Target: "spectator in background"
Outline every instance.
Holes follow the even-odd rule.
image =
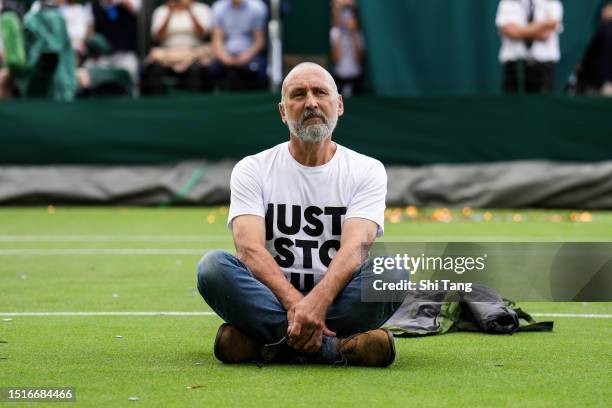
[[[0,31],[0,70],[3,64],[3,47],[4,49],[3,43],[2,34]],[[3,2],[4,1],[0,0],[0,13],[2,13],[3,9]],[[2,91],[0,86],[0,96]],[[0,80],[0,85],[1,83],[1,79]]]
[[[1,34],[0,37],[0,100],[10,98],[12,95],[12,85],[9,70],[3,67],[4,63],[3,46],[3,42]]]
[[[354,93],[361,93],[363,78],[363,71],[362,67],[364,54],[364,42],[363,37],[359,29],[356,8],[345,2],[336,2],[334,5],[341,3],[341,9],[333,11],[333,16],[334,24],[330,32],[332,59],[334,65],[333,70],[334,76],[340,92],[344,97],[349,97]]]
[[[39,9],[28,12],[24,17],[22,26],[16,14],[2,14],[2,32],[6,34],[6,58],[10,76],[14,84],[15,94],[23,97],[40,98],[48,98],[56,100],[67,101],[74,99],[78,86],[76,70],[76,59],[66,27],[65,19],[53,0],[44,0]]]
[[[499,58],[504,67],[503,89],[505,93],[513,94],[524,90],[528,93],[552,92],[554,88],[554,67],[560,58],[559,34],[562,30],[563,6],[559,0],[501,0],[498,7],[496,21],[502,40]]]
[[[267,6],[260,0],[219,0],[213,4],[213,34],[212,43],[216,61],[211,65],[210,73],[219,86],[223,81],[229,88],[256,87],[260,85],[265,85],[267,79],[266,72],[266,57],[262,54],[265,44],[265,26],[267,18]]]
[[[12,97],[14,93],[14,85],[8,68],[4,67],[6,64],[4,57],[4,47],[2,34],[0,31],[0,100]],[[11,12],[15,13],[20,20],[26,13],[26,8],[22,1],[18,0],[0,0],[0,13]]]
[[[0,13],[11,11],[17,14],[17,15],[21,20],[27,11],[25,3],[23,0],[0,0]]]
[[[340,16],[343,9],[348,8],[356,9],[357,5],[355,0],[331,0],[332,8],[332,27],[340,25]]]
[[[601,9],[601,22],[580,66],[578,77],[581,91],[595,90],[605,96],[612,96],[612,1],[610,1]]]
[[[93,0],[91,7],[93,18],[93,27],[95,32],[103,36],[110,45],[110,53],[89,58],[85,63],[85,68],[120,68],[126,70],[130,75],[134,84],[138,83],[138,77],[139,66],[137,54],[137,23],[138,15],[141,5],[141,0]]]
[[[71,43],[74,50],[79,56],[84,57],[86,53],[86,47],[85,45],[88,34],[92,31],[93,19],[90,8],[85,6],[78,0],[53,0],[53,3],[58,9],[66,21],[66,26]],[[31,11],[35,12],[41,9],[41,1],[37,0],[32,4]]]
[[[205,66],[212,61],[211,48],[203,43],[203,39],[210,29],[211,25],[211,12],[208,5],[190,0],[167,0],[165,4],[157,8],[153,14],[151,32],[153,39],[159,43],[160,47],[153,48],[147,58],[143,81],[143,94],[161,94],[165,93],[163,78],[168,75],[173,75],[179,78],[179,88],[196,92],[202,88],[202,79],[205,74]]]

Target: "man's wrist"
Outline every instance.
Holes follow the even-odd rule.
[[[286,310],[288,311],[303,299],[305,297],[301,293],[296,290],[292,292],[287,294],[284,298],[280,300]]]
[[[329,291],[324,289],[320,282],[313,289],[307,296],[317,300],[316,304],[317,303],[322,309],[326,310],[332,304],[335,297]]]

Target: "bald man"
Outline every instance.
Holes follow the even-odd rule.
[[[198,264],[198,288],[205,301],[226,322],[219,328],[214,345],[215,356],[224,363],[253,361],[304,362],[376,366],[389,366],[395,359],[394,338],[388,330],[379,328],[398,307],[398,302],[361,302],[361,283],[366,275],[372,276],[371,267],[364,263],[363,250],[383,233],[387,176],[383,165],[376,160],[348,149],[331,140],[339,117],[344,114],[343,100],[332,77],[325,69],[313,63],[304,63],[295,67],[284,80],[279,106],[280,117],[289,129],[289,141],[242,160],[234,167],[231,178],[231,202],[228,219],[237,252],[236,256],[220,251],[209,252]]]

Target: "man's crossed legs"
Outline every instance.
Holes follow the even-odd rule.
[[[231,254],[221,251],[213,251],[204,256],[198,265],[197,283],[199,292],[211,308],[224,320],[229,324],[221,327],[217,336],[215,347],[215,356],[226,362],[234,362],[224,356],[219,342],[226,337],[233,334],[234,342],[240,343],[250,351],[246,355],[253,354],[252,358],[245,359],[284,362],[349,363],[372,365],[390,365],[395,355],[392,334],[386,330],[377,330],[395,311],[402,303],[384,302],[361,302],[361,280],[373,277],[371,268],[364,264],[354,272],[352,279],[336,298],[327,311],[326,326],[337,334],[338,338],[324,336],[322,346],[318,353],[308,355],[292,349],[286,344],[287,320],[287,312],[271,290],[256,279],[244,263]],[[362,351],[361,355],[353,356],[349,354]],[[373,353],[378,355],[367,355]]]

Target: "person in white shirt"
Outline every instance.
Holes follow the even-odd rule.
[[[379,328],[402,302],[361,302],[362,283],[373,277],[371,263],[364,263],[363,250],[383,233],[387,176],[384,167],[379,161],[348,149],[332,141],[332,134],[345,106],[330,73],[314,63],[302,63],[294,68],[284,80],[279,108],[282,121],[289,127],[289,141],[242,160],[235,166],[231,178],[231,202],[227,223],[233,234],[237,257],[222,251],[209,252],[198,264],[198,288],[205,301],[227,322],[220,327],[215,341],[214,354],[221,362],[230,363],[258,360],[288,362],[298,361],[378,366],[387,366],[393,362],[395,355],[393,337],[388,330]]]
[[[151,32],[152,38],[159,43],[159,47],[154,47],[145,61],[142,94],[160,94],[166,91],[163,80],[167,76],[176,76],[179,81],[179,88],[191,91],[199,91],[202,87],[202,81],[206,74],[205,66],[212,62],[212,52],[210,46],[203,41],[205,36],[209,33],[211,26],[211,11],[208,5],[190,0],[168,0],[164,4],[155,9],[152,19]]]
[[[268,8],[262,0],[216,0],[212,7],[213,20],[212,43],[215,59],[209,70],[217,88],[240,90],[257,89],[265,86],[267,82],[267,64],[266,57],[263,52],[266,43],[265,36],[268,13]]]
[[[560,59],[559,35],[562,31],[563,7],[559,0],[501,0],[498,7],[496,18],[496,24],[502,38],[502,43],[499,55],[500,62],[504,65],[504,72],[503,91],[510,94],[525,91],[529,93],[554,92],[554,66]]]
[[[357,10],[353,7],[347,6],[338,12],[337,21],[337,25],[334,25],[330,31],[331,51],[332,60],[334,63],[333,72],[339,87],[340,93],[346,98],[356,94],[361,93],[361,89],[363,80],[363,70],[362,66],[364,54],[364,39],[359,27],[357,16]]]

